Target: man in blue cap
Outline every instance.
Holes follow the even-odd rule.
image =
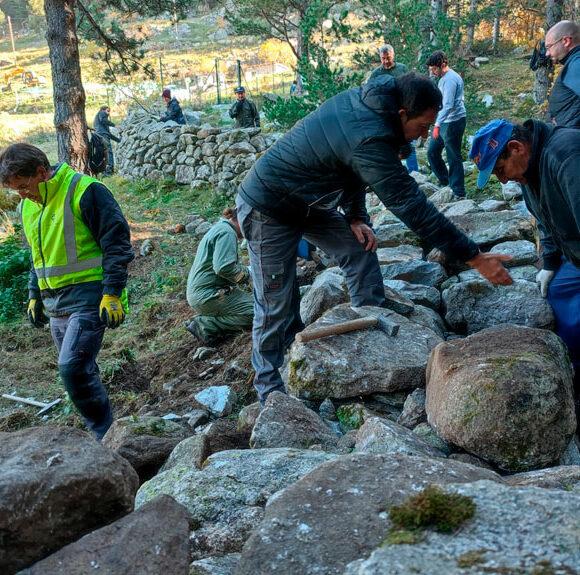
[[[580,130],[566,127],[555,127],[536,120],[529,120],[522,125],[515,125],[505,120],[494,120],[477,132],[469,155],[479,168],[478,187],[484,187],[493,172],[502,184],[510,180],[521,183],[525,203],[532,214],[536,217],[541,236],[543,268],[537,275],[536,280],[543,297],[547,297],[554,310],[557,323],[556,332],[566,343],[580,383],[580,260]]]

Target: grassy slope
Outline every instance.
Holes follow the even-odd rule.
[[[208,379],[201,375],[209,367],[209,363],[193,364],[188,357],[196,347],[194,339],[183,329],[183,321],[191,314],[185,299],[185,283],[197,244],[196,238],[188,234],[169,235],[167,231],[185,220],[187,214],[196,211],[213,219],[224,202],[209,192],[194,194],[188,189],[169,183],[158,184],[153,182],[131,183],[114,176],[106,181],[114,191],[131,225],[136,255],[144,239],[151,238],[156,247],[149,256],[136,258],[130,269],[131,314],[121,329],[108,331],[100,357],[102,375],[111,395],[117,416],[135,412],[145,404],[164,413],[171,411],[182,413],[195,406],[192,393],[211,384],[221,384],[227,376],[223,368],[218,367],[216,373]],[[22,321],[11,325],[0,325],[0,393],[13,393],[49,401],[64,396],[57,374],[56,353],[48,330],[37,330],[29,327],[23,316]],[[469,115],[469,130],[472,134],[478,126],[497,116],[520,121],[539,113],[529,100],[519,100],[518,93],[531,91],[533,78],[526,61],[509,55],[492,59],[491,64],[466,72],[466,91]],[[10,95],[0,95],[0,123],[4,131],[9,128],[23,139],[47,149],[56,157],[55,147],[51,148],[54,138],[46,129],[51,120],[51,114],[7,115],[11,105]],[[225,366],[236,360],[241,369],[232,383],[242,397],[249,400],[253,397],[247,378],[250,372],[250,337],[245,334],[220,346],[219,355],[226,360]],[[15,410],[14,403],[0,399],[0,430],[36,423],[34,407]],[[50,77],[45,48],[33,47],[28,54],[36,72]],[[65,403],[51,414],[50,419],[76,424],[81,423],[71,406]],[[496,100],[490,111],[478,102],[478,91],[490,92]],[[481,198],[482,194],[476,191],[473,174],[466,179],[469,197]],[[182,380],[169,391],[162,386],[182,374]],[[0,59],[7,48],[5,43],[0,43]],[[495,184],[486,194],[496,194],[499,187]],[[1,146],[12,139],[4,137]]]

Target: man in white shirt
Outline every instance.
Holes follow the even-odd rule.
[[[438,87],[442,94],[443,102],[435,123],[427,154],[429,165],[441,185],[451,187],[456,198],[464,198],[465,194],[463,162],[461,151],[462,140],[466,125],[466,111],[463,101],[464,87],[462,78],[448,66],[447,58],[444,52],[439,50],[432,53],[427,60],[430,74],[439,79]],[[443,148],[445,149],[449,166],[448,169],[442,157]]]

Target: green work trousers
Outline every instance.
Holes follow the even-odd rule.
[[[231,291],[210,299],[201,303],[194,302],[193,308],[197,313],[195,320],[204,338],[208,340],[219,338],[238,333],[245,329],[251,328],[254,314],[254,302],[253,297],[237,287],[232,287]],[[193,300],[197,299],[194,294]]]

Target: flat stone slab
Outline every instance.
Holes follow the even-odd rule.
[[[279,575],[341,575],[349,562],[367,555],[383,541],[389,527],[388,510],[392,504],[399,504],[407,497],[434,483],[439,484],[475,481],[479,479],[502,480],[498,475],[490,471],[454,461],[400,455],[359,453],[342,456],[322,465],[268,501],[263,522],[252,534],[244,547],[236,575],[254,575],[258,573],[275,573]]]
[[[577,574],[580,569],[580,546],[578,540],[580,529],[580,499],[577,494],[534,487],[509,487],[496,482],[478,481],[474,483],[445,486],[446,491],[470,497],[476,505],[475,516],[454,532],[447,534],[425,529],[421,542],[414,544],[385,544],[372,553],[371,557],[350,563],[343,575],[474,575],[497,574]]]

